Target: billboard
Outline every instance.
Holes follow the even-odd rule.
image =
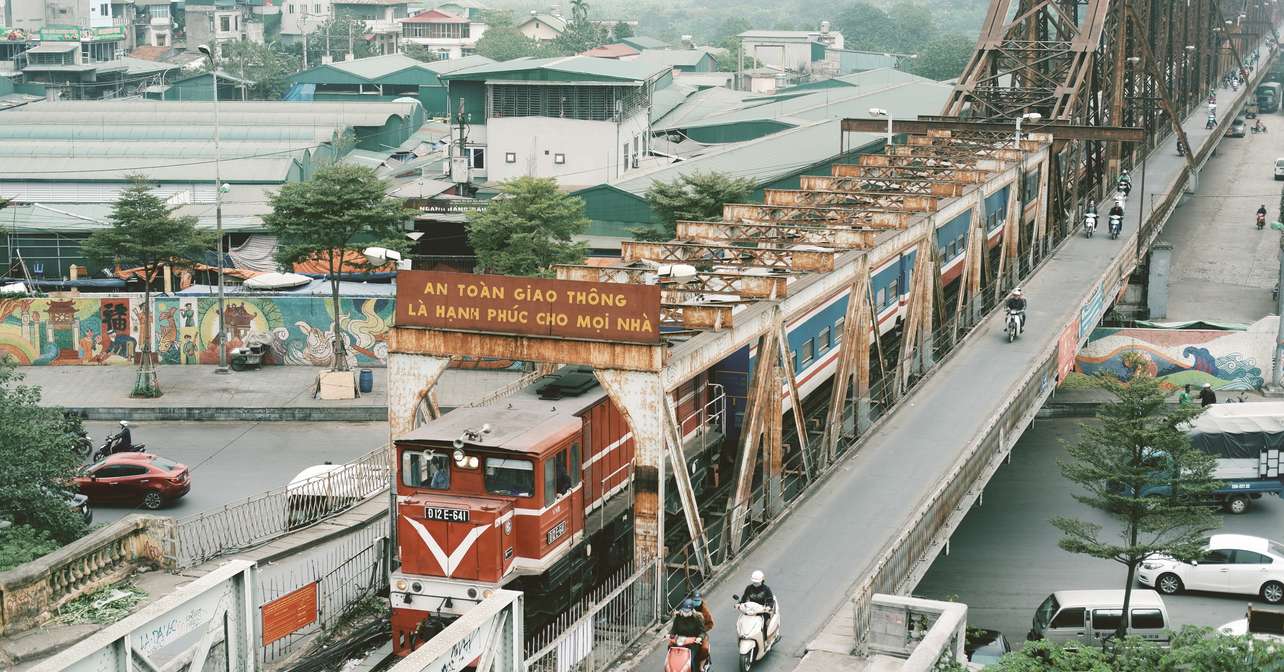
[[[396,326],[500,334],[523,335],[652,344],[659,343],[660,288],[654,285],[637,285],[423,271],[401,271],[397,277]]]

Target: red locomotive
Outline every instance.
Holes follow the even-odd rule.
[[[393,647],[398,656],[410,653],[451,620],[502,587],[526,592],[527,632],[534,632],[631,559],[632,498],[626,493],[632,480],[634,444],[630,427],[587,367],[568,367],[489,407],[459,407],[397,439],[396,523],[400,568],[391,575]],[[724,430],[721,387],[704,383],[704,377],[685,386],[674,399],[687,436],[687,460],[699,459],[706,450],[720,444]]]

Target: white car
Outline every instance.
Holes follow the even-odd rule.
[[[1137,573],[1138,580],[1143,586],[1152,587],[1167,596],[1188,590],[1258,595],[1267,602],[1273,604],[1284,602],[1284,545],[1268,539],[1244,535],[1224,534],[1212,536],[1207,543],[1204,557],[1197,562],[1187,563],[1164,557],[1156,557],[1143,562]]]
[[[1274,179],[1279,180],[1284,179],[1284,158],[1276,158],[1274,165]]]

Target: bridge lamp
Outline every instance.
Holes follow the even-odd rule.
[[[882,108],[869,108],[868,112],[873,117],[877,117],[882,116],[887,118],[887,122],[886,143],[887,147],[891,147],[893,134],[893,120],[888,111]]]
[[[1020,149],[1021,131],[1022,124],[1026,121],[1036,122],[1042,119],[1041,113],[1035,112],[1029,112],[1016,119],[1015,126],[1015,143],[1017,148]]]

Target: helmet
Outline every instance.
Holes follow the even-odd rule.
[[[1021,296],[1023,295],[1023,291],[1020,287],[1016,287],[1013,291],[1013,295],[1017,296]]]
[[[1205,389],[1211,389],[1211,384],[1207,383],[1204,383],[1202,387]]]
[[[692,600],[688,598],[681,603],[678,610],[678,615],[685,617],[690,617],[694,615],[695,607]]]
[[[127,428],[130,424],[126,421],[123,420],[119,422],[119,425],[124,428]]]
[[[752,572],[750,579],[752,584],[756,586],[759,586],[763,584],[765,580],[765,574],[760,570],[756,570]]]
[[[694,609],[699,609],[702,605],[703,600],[700,591],[694,591],[691,597],[687,601],[691,603]]]

